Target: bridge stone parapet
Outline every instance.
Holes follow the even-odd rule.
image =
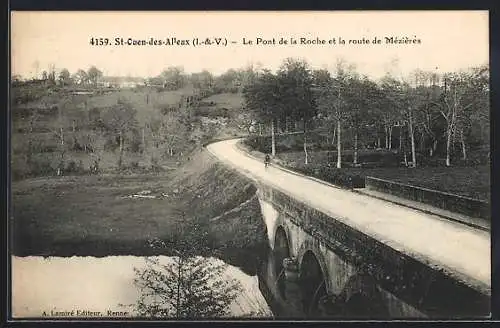
[[[319,211],[275,188],[261,183],[258,187],[258,195],[263,215],[268,231],[269,244],[274,254],[275,267],[273,269],[278,280],[284,287],[273,290],[279,300],[287,302],[286,291],[300,291],[302,310],[306,316],[354,318],[437,318],[442,319],[487,317],[490,312],[490,291],[488,286],[480,286],[451,273],[447,270],[395,249],[385,244],[383,240],[378,240],[365,234],[333,217]],[[297,279],[292,279],[294,264],[298,272]]]

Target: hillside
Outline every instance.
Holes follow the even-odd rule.
[[[155,173],[176,168],[189,158],[190,154],[210,139],[244,134],[247,117],[241,114],[242,95],[226,93],[200,98],[199,93],[190,86],[173,91],[147,87],[139,87],[132,89],[90,89],[86,91],[75,91],[69,88],[46,87],[37,85],[31,87],[23,86],[13,88],[12,121],[12,174],[14,179],[42,176],[86,174],[98,167],[99,172],[151,171]],[[187,103],[187,97],[197,97],[196,103]]]
[[[241,94],[242,93],[222,93],[220,94],[216,94],[211,96],[204,99],[207,102],[213,102],[222,107],[227,108],[231,110],[240,110],[243,108],[244,104],[244,100]]]
[[[13,213],[12,220],[14,235],[13,253],[18,256],[39,255],[50,256],[165,255],[169,255],[170,249],[160,251],[148,245],[155,240],[162,240],[173,245],[178,240],[191,240],[191,247],[209,248],[211,254],[242,268],[247,272],[255,270],[256,262],[250,261],[267,247],[266,235],[258,201],[254,196],[255,188],[249,180],[219,164],[205,150],[195,155],[179,169],[159,177],[144,174],[118,177],[113,175],[96,176],[48,177],[29,179],[13,183]]]

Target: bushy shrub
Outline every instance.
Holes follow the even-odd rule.
[[[10,170],[11,174],[12,180],[16,181],[17,180],[21,180],[30,176],[30,168],[25,161],[21,160],[13,160],[12,163]]]
[[[66,163],[64,171],[65,174],[84,174],[85,172],[84,166],[82,161],[81,160],[77,162],[75,160],[71,160]]]
[[[50,176],[54,175],[55,171],[54,167],[52,165],[50,158],[46,157],[40,157],[36,158],[33,158],[29,164],[30,171],[28,176],[32,177],[35,176]]]
[[[108,137],[105,142],[104,146],[104,150],[106,151],[113,152],[119,148],[119,141],[118,137]]]
[[[336,185],[347,188],[365,188],[365,177],[353,172],[349,172],[349,169],[338,169],[326,166],[306,166],[305,165],[295,168],[295,170],[306,175],[311,176]]]
[[[145,167],[140,165],[138,160],[130,160],[132,161],[126,163],[124,162],[118,170],[121,174],[138,174],[147,173],[148,169],[148,168]]]
[[[161,113],[164,115],[168,114],[169,113],[176,112],[178,111],[178,107],[173,106],[169,105],[165,105],[160,108]]]
[[[420,167],[444,167],[445,165],[445,159],[440,157],[429,157],[424,155],[418,154],[417,155],[417,166]],[[411,161],[411,156],[409,156],[407,161]]]
[[[160,164],[158,160],[159,159],[155,159],[151,162],[150,171],[154,173],[159,173],[164,171],[164,169]]]
[[[253,137],[246,138],[243,142],[245,145],[254,150],[264,153],[270,153],[271,151],[271,139],[263,136],[251,136]]]
[[[203,116],[211,118],[225,117],[228,118],[230,117],[228,108],[209,107],[205,106],[200,106],[202,107],[198,107],[194,110],[194,114],[197,116]]]

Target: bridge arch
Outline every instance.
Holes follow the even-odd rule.
[[[311,252],[314,256],[318,263],[325,278],[325,284],[328,294],[331,294],[332,288],[332,283],[331,281],[327,263],[320,248],[320,242],[315,239],[306,239],[300,246],[297,252],[296,260],[299,265],[299,271],[304,257],[307,252]]]
[[[275,231],[274,246],[274,271],[276,276],[276,280],[277,286],[281,296],[286,299],[285,288],[285,275],[283,263],[283,259],[291,257],[290,239],[288,237],[285,227],[281,225],[278,225]]]
[[[300,258],[299,273],[299,281],[302,298],[302,302],[304,313],[308,316],[318,316],[322,315],[319,308],[319,303],[328,295],[328,289],[327,287],[329,278],[328,277],[327,272],[322,266],[315,253],[311,250],[306,250]]]

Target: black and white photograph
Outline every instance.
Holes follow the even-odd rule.
[[[357,11],[16,11],[10,12],[10,187],[9,234],[11,320],[200,321],[297,321],[486,320],[491,318],[491,189],[489,12],[485,10]]]

